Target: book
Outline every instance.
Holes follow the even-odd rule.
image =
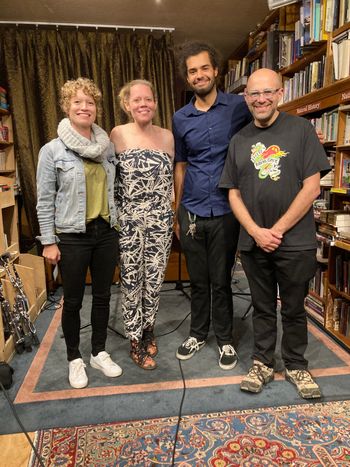
[[[337,297],[334,299],[333,312],[332,323],[332,327],[334,330],[335,331],[339,331],[340,319],[340,315],[342,303],[342,298]]]
[[[350,68],[350,38],[348,38],[344,40],[339,44],[338,54],[339,52],[339,62],[340,66],[339,75],[339,79],[341,79],[345,78],[349,76]]]
[[[309,0],[303,0],[302,3],[301,7],[302,11],[301,15],[302,29],[301,47],[305,46],[310,44],[311,39],[310,32],[310,23],[311,17],[310,19],[311,11],[311,1]]]
[[[266,59],[265,67],[274,70],[278,70],[279,66],[279,36],[280,32],[276,30],[271,31],[267,31]]]
[[[340,183],[341,187],[345,188],[349,188],[350,186],[350,156],[345,153],[341,153],[341,164],[340,179]]]
[[[333,38],[332,44],[333,60],[333,71],[335,80],[341,79],[349,76],[350,70],[350,31],[346,31]]]
[[[325,31],[330,32],[332,32],[334,28],[334,22],[335,6],[335,2],[339,0],[327,0],[325,16]]]
[[[325,310],[325,327],[331,330],[333,322],[333,317],[334,301],[331,293],[328,289],[326,305]]]
[[[339,254],[337,254],[335,258],[335,285],[338,290],[342,290],[343,280],[343,268],[342,264],[343,260],[341,255]]]
[[[346,145],[350,145],[350,112],[347,112],[345,118],[345,124],[344,135],[344,139],[343,144]]]
[[[338,0],[339,2],[339,10],[338,27],[339,27],[343,26],[345,22],[345,14],[346,16],[345,7],[345,0]]]

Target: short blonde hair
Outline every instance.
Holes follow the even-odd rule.
[[[150,81],[142,79],[137,79],[129,82],[124,85],[120,91],[118,96],[121,108],[129,117],[131,115],[130,114],[126,108],[125,105],[125,101],[128,101],[130,97],[130,92],[132,87],[136,85],[144,85],[148,86],[151,90],[155,101],[157,101],[157,99],[154,86]]]
[[[75,96],[80,89],[83,93],[92,97],[94,99],[99,115],[101,112],[101,104],[102,94],[101,92],[94,82],[90,79],[82,77],[80,77],[75,80],[67,80],[61,88],[60,103],[62,110],[67,114],[69,110],[71,98]]]

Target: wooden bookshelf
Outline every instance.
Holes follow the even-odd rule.
[[[350,102],[350,77],[333,83],[321,89],[316,90],[290,102],[280,105],[279,109],[292,114],[302,116],[318,112]]]
[[[279,73],[283,76],[287,76],[294,75],[298,71],[305,68],[309,64],[314,61],[319,59],[321,56],[326,54],[327,46],[327,41],[322,41],[319,45],[315,51],[307,54],[294,62],[294,63],[287,67],[279,69]]]
[[[324,112],[338,111],[336,140],[328,141],[326,148],[334,154],[334,185],[328,189],[330,200],[330,209],[344,209],[345,204],[350,206],[350,186],[344,186],[342,177],[343,157],[350,158],[350,144],[344,142],[344,131],[347,111],[341,107],[350,104],[350,68],[348,75],[342,79],[335,80],[334,73],[334,60],[332,44],[333,39],[350,30],[350,21],[330,32],[321,31],[320,36],[322,40],[312,42],[304,51],[303,55],[287,67],[278,70],[284,79],[293,78],[298,73],[302,71],[313,62],[321,62],[323,74],[320,88],[312,91],[279,106],[279,110],[300,116],[309,118],[320,117]],[[319,262],[320,266],[326,270],[326,276],[322,298],[310,289],[309,293],[310,299],[314,298],[315,302],[324,306],[324,316],[315,310],[315,303],[311,303],[312,307],[306,305],[306,309],[312,318],[347,349],[350,351],[350,310],[348,319],[347,336],[336,330],[330,323],[333,311],[329,309],[335,299],[338,304],[340,299],[350,303],[350,292],[345,292],[336,287],[335,278],[335,256],[341,254],[350,262],[350,233],[348,242],[340,238],[329,240],[328,247],[328,257]],[[250,41],[263,32],[269,30],[270,26],[279,20],[278,30],[281,30],[281,19],[286,12],[286,6],[272,12],[249,36]],[[259,57],[267,47],[263,41],[256,51],[248,58],[249,62]],[[243,55],[237,56],[234,51],[231,58],[243,59]],[[233,85],[229,91],[234,92],[239,92]],[[250,49],[249,43],[247,48],[241,47],[240,51]]]

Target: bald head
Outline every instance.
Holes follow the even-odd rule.
[[[276,119],[279,113],[278,108],[278,104],[282,97],[283,93],[281,77],[274,71],[269,69],[263,68],[252,73],[248,80],[245,95],[246,102],[253,116],[255,124],[260,127],[266,127],[271,125]]]
[[[276,89],[277,88],[282,88],[282,83],[281,76],[273,70],[265,68],[262,68],[252,73],[249,78],[247,84],[247,90],[257,89],[272,88]]]

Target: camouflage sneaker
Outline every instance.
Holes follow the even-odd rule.
[[[248,374],[245,376],[241,382],[240,388],[241,390],[256,393],[262,392],[263,386],[274,379],[274,372],[273,368],[269,368],[269,367],[260,362],[254,361],[253,366],[249,370]]]
[[[296,386],[299,395],[303,398],[307,399],[320,398],[321,396],[321,392],[319,387],[312,377],[308,370],[304,369],[291,370],[285,369],[285,375],[286,379]]]

